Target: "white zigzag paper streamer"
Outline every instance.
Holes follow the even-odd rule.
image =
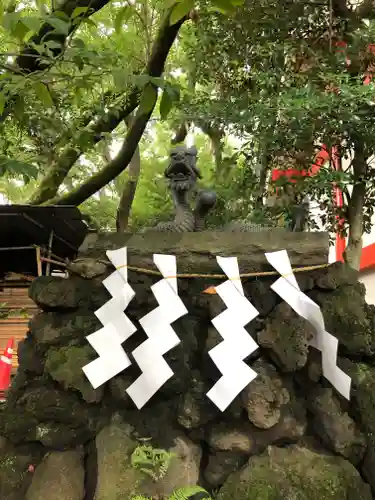
[[[223,375],[207,394],[207,395],[220,410],[224,411],[233,400],[257,375],[243,360],[259,347],[245,329],[244,326],[254,319],[259,313],[251,303],[245,297],[239,273],[237,257],[217,257],[217,262],[227,276],[229,280],[216,287],[216,291],[228,308],[213,319],[212,323],[223,338],[222,342],[209,351],[210,356]]]
[[[312,324],[316,331],[316,335],[310,343],[312,346],[321,351],[322,355],[322,369],[324,377],[331,383],[342,396],[349,400],[350,398],[351,378],[340,369],[337,365],[337,359],[338,339],[326,331],[324,320],[320,307],[316,303],[300,290],[299,286],[293,273],[291,264],[286,250],[275,252],[265,254],[268,261],[282,276],[270,287],[293,308],[295,312]]]
[[[135,349],[132,353],[135,360],[143,372],[134,383],[130,385],[126,391],[137,407],[140,410],[147,402],[173,375],[173,371],[162,356],[181,342],[170,324],[189,312],[178,295],[177,280],[176,276],[177,270],[176,257],[171,255],[154,254],[153,258],[155,263],[164,278],[155,284],[151,288],[159,306],[141,318],[139,322],[149,338]]]
[[[127,247],[112,251],[107,251],[106,254],[117,270],[104,280],[103,284],[113,297],[105,304],[94,313],[104,326],[103,328],[86,337],[88,341],[100,357],[83,367],[83,370],[93,387],[96,388],[106,382],[131,365],[131,362],[121,345],[126,340],[134,333],[137,329],[124,312],[130,302],[135,297],[135,292],[128,283],[127,260]]]

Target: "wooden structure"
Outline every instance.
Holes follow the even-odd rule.
[[[7,286],[0,291],[0,353],[2,353],[9,338],[14,337],[15,341],[15,349],[13,353],[12,365],[15,370],[18,364],[17,357],[17,348],[19,341],[25,337],[28,329],[28,323],[30,319],[38,310],[37,306],[34,303],[28,296],[28,283],[19,279],[18,277],[13,275],[8,277],[7,282]]]
[[[36,206],[2,205],[0,209],[0,356],[3,351],[9,338],[14,337],[16,346],[13,356],[13,369],[17,368],[17,345],[26,335],[30,318],[37,312],[37,307],[28,296],[28,289],[32,280],[39,275],[64,271],[67,261],[75,257],[78,249],[87,233],[87,226],[82,220],[79,210],[75,207],[53,206]]]

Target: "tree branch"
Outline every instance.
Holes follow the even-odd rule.
[[[51,166],[47,173],[42,180],[37,191],[29,202],[38,205],[44,203],[55,196],[61,184],[77,160],[83,153],[82,148],[76,147],[68,146],[63,152],[56,164]],[[141,92],[138,87],[133,87],[130,92],[127,102],[121,109],[113,108],[102,118],[93,125],[83,130],[82,134],[91,137],[90,143],[86,143],[86,149],[90,146],[97,144],[102,138],[103,134],[111,132],[128,116],[139,106]],[[154,77],[160,77],[163,72],[166,59],[180,27],[186,19],[172,26],[169,25],[169,13],[164,20],[154,43],[151,55],[149,61],[145,70],[145,74]]]
[[[53,63],[51,62],[42,62],[37,58],[38,52],[31,45],[40,45],[42,41],[53,41],[59,44],[59,46],[51,49],[55,58],[62,53],[66,40],[75,28],[73,24],[70,27],[68,34],[56,33],[53,26],[46,21],[42,26],[37,34],[31,38],[28,44],[22,49],[20,54],[16,60],[17,67],[24,73],[31,73],[44,70]],[[62,12],[70,18],[76,8],[87,7],[88,11],[83,17],[87,18],[107,5],[110,0],[63,0],[50,14],[51,18],[55,12]]]
[[[140,105],[133,123],[127,134],[122,147],[118,155],[100,172],[91,177],[88,181],[72,192],[61,198],[51,201],[54,203],[64,205],[79,205],[115,178],[125,170],[129,164],[134,154],[155,106],[157,98],[157,89],[153,84],[148,84],[145,88],[143,94],[148,93],[152,88],[154,91],[154,101],[151,109],[145,112]],[[164,66],[170,50],[177,36],[179,30],[183,23],[187,20],[187,16],[174,25],[170,25],[170,10],[166,16],[162,24],[155,42],[148,66],[148,74],[152,76],[161,76],[164,70]]]
[[[30,204],[37,205],[45,202],[55,196],[61,184],[64,180],[75,163],[83,153],[83,147],[68,145],[64,150],[56,163],[51,166],[41,181],[36,191],[30,200]],[[116,108],[110,109],[106,115],[91,125],[82,130],[81,135],[90,137],[85,146],[85,150],[99,142],[102,138],[103,134],[112,132],[121,122],[124,118],[133,112],[139,104],[139,96],[140,92],[138,88],[133,88],[125,106],[120,109]]]
[[[79,205],[106,185],[125,170],[129,164],[134,154],[155,106],[157,99],[157,89],[149,83],[146,88],[153,88],[155,93],[154,98],[154,102],[151,110],[145,113],[141,108],[138,111],[135,120],[124,141],[121,149],[117,156],[103,169],[99,173],[95,174],[86,182],[76,189],[59,199],[50,200],[48,203],[58,205]]]
[[[76,27],[72,24],[68,34],[55,33],[53,26],[46,21],[42,26],[37,34],[33,36],[23,48],[17,57],[14,65],[8,68],[8,73],[25,74],[29,74],[46,69],[53,64],[53,60],[40,62],[39,54],[31,45],[40,45],[42,41],[53,41],[59,44],[59,47],[54,47],[51,51],[55,57],[59,56],[63,50],[68,37]],[[62,12],[70,18],[76,7],[88,7],[89,11],[83,16],[86,18],[98,11],[111,1],[109,0],[63,0],[50,14],[51,17],[56,12]],[[0,116],[0,123],[4,122],[11,112],[13,103],[12,100],[7,102],[6,106]],[[10,13],[14,11],[16,6],[16,1],[9,3],[7,10]]]

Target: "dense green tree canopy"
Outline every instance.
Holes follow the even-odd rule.
[[[263,205],[270,169],[277,167],[309,168],[320,146],[340,146],[342,155],[351,159],[345,172],[334,173],[329,164],[317,175],[296,185],[294,193],[306,194],[321,203],[325,225],[329,228],[337,224],[337,215],[346,222],[340,229],[349,232],[348,260],[357,268],[362,232],[370,230],[374,189],[372,159],[375,150],[374,87],[363,83],[374,58],[371,46],[375,39],[373,2],[365,0],[354,6],[345,0],[322,1],[318,0],[118,0],[7,0],[0,8],[0,184],[6,200],[16,203],[58,203],[78,205],[103,228],[115,228],[116,214],[122,213],[122,230],[130,224],[133,230],[170,216],[172,208],[166,201],[166,186],[162,176],[171,144],[194,139],[199,151],[199,164],[203,174],[202,183],[218,190],[219,202],[210,224],[219,224],[230,218],[246,218],[269,211]],[[332,202],[333,181],[345,191],[345,206],[338,210]]]

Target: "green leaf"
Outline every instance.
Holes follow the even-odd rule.
[[[74,55],[72,59],[75,64],[76,64],[77,67],[81,72],[84,68],[85,64],[83,58],[77,54],[75,55]]]
[[[181,3],[182,0],[164,0],[164,8],[167,9],[171,8],[174,4]]]
[[[149,84],[145,88],[142,95],[140,103],[139,108],[142,113],[146,114],[150,113],[153,109],[155,105],[157,98],[157,90],[153,85]]]
[[[176,85],[171,85],[170,83],[167,87],[166,85],[166,90],[169,94],[171,98],[174,102],[176,102],[180,100],[180,87]]]
[[[14,27],[12,31],[13,36],[15,36],[19,41],[23,41],[23,40],[26,35],[30,31],[28,27],[21,21],[19,21]]]
[[[82,19],[82,22],[91,26],[97,27],[96,23],[91,19],[88,17],[86,17]]]
[[[230,4],[229,0],[211,0],[213,5],[213,10],[216,10],[222,13],[226,13],[226,14],[235,12],[234,2],[231,2]]]
[[[119,68],[112,71],[112,75],[114,84],[117,90],[124,90],[128,83],[128,74],[125,70],[124,68]]]
[[[60,33],[66,36],[68,36],[70,31],[70,23],[66,22],[66,21],[61,19],[58,17],[48,17],[47,20],[48,24],[50,24],[54,29],[57,33]]]
[[[26,176],[30,178],[36,178],[38,174],[37,168],[34,165],[19,161],[14,159],[10,159],[5,157],[0,157],[0,162],[4,165],[6,173],[12,176],[19,175]]]
[[[44,45],[49,49],[51,50],[54,49],[60,49],[62,48],[62,44],[57,42],[53,40],[47,40]],[[75,39],[74,42],[76,41]]]
[[[235,6],[240,6],[244,5],[245,1],[246,0],[230,0],[232,5]]]
[[[82,39],[78,38],[74,38],[72,41],[72,45],[77,48],[80,49],[85,49],[85,43]]]
[[[135,85],[141,88],[145,87],[151,81],[151,77],[148,75],[135,75],[132,79]]]
[[[78,17],[83,14],[86,14],[88,10],[88,7],[76,7],[73,12],[71,16],[72,19],[76,19],[74,18]]]
[[[114,21],[114,26],[116,33],[120,33],[123,25],[125,21],[127,21],[133,15],[134,11],[129,5],[122,7],[117,14]]]
[[[161,120],[166,120],[173,106],[173,100],[170,94],[167,90],[164,90],[161,100],[159,109],[160,113]]]
[[[0,92],[0,114],[2,114],[5,108],[5,105],[7,100],[4,94]]]
[[[32,16],[26,16],[22,18],[22,22],[28,29],[34,33],[38,33],[40,29],[42,24],[42,20],[40,18]]]
[[[52,107],[54,103],[53,102],[50,92],[47,86],[41,82],[35,82],[33,85],[34,90],[39,100],[47,107]]]
[[[19,21],[21,17],[21,16],[20,12],[15,12],[11,13],[5,13],[2,19],[2,24],[4,28],[8,31],[12,32],[16,25]]]
[[[150,77],[149,81],[152,83],[156,86],[161,87],[159,88],[164,88],[165,84],[164,78],[162,77]]]
[[[183,0],[174,6],[170,15],[170,25],[174,25],[187,15],[193,9],[195,4],[194,0]]]
[[[63,11],[53,11],[53,17],[60,19],[66,22],[66,23],[70,23],[70,17]]]

